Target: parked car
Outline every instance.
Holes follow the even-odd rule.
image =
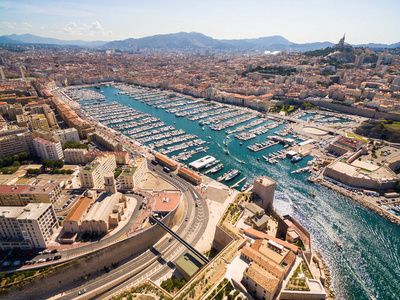
[[[46,259],[40,259],[36,262],[41,263],[42,263],[46,261]]]
[[[60,255],[56,255],[54,258],[54,260],[58,260],[62,258],[62,256]]]

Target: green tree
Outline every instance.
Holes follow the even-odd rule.
[[[20,159],[19,155],[17,154],[15,154],[15,156],[14,154],[12,158],[14,162],[17,161],[21,160]]]
[[[21,165],[22,164],[18,161],[14,161],[13,164],[13,166],[20,167]]]
[[[54,167],[54,163],[53,161],[48,159],[44,159],[42,162],[42,166],[45,168],[52,168]]]
[[[4,163],[3,159],[0,158],[0,168],[3,167],[3,161]]]
[[[88,151],[89,147],[85,144],[82,144],[78,142],[73,141],[69,141],[67,142],[66,142],[62,148],[63,148],[63,150],[67,149],[68,148],[76,148],[87,149]]]
[[[10,166],[12,163],[13,162],[12,157],[8,156],[9,157],[4,158],[4,164],[3,162],[4,166]]]
[[[26,152],[23,152],[19,153],[19,160],[22,161],[27,160],[29,158],[29,154]]]
[[[64,161],[61,159],[57,159],[59,160],[54,161],[54,167],[59,169],[63,168],[64,164]]]

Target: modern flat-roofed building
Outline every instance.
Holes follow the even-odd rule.
[[[81,186],[85,188],[102,188],[104,185],[104,177],[110,174],[114,174],[116,167],[115,155],[105,155],[95,159],[95,160],[88,164],[80,171],[79,176],[81,182]]]
[[[87,159],[86,155],[88,151],[86,149],[78,148],[69,148],[64,150],[64,154],[65,160],[67,163],[74,164],[83,164],[87,163]]]
[[[0,219],[0,245],[2,250],[16,248],[28,249],[33,248],[46,248],[48,245],[54,232],[54,228],[58,226],[57,219],[52,204],[46,203],[31,203],[23,207],[24,206],[10,207],[5,206],[1,208]]]
[[[134,159],[134,161],[130,165],[126,166],[120,175],[119,178],[120,183],[122,188],[127,189],[131,189],[136,187],[140,187],[140,182],[147,171],[148,170],[147,166],[147,162],[146,158],[140,157],[138,157]]]
[[[86,154],[86,161],[89,162],[95,159],[96,157],[101,156],[107,154],[116,156],[115,157],[117,166],[118,165],[125,165],[128,163],[129,159],[129,155],[127,151],[88,151]]]
[[[183,196],[181,192],[176,190],[164,190],[162,191],[154,194],[155,201],[155,205],[153,209],[153,212],[165,215],[174,210],[178,207],[182,200]]]
[[[0,206],[23,206],[29,203],[49,203],[56,204],[60,202],[62,198],[62,191],[60,185],[54,182],[52,183],[47,183],[41,186],[37,185],[33,186],[27,185],[0,185]]]
[[[0,158],[2,158],[23,152],[27,152],[32,153],[34,152],[33,141],[34,137],[32,133],[26,128],[20,128],[14,129],[7,130],[0,132]]]
[[[68,129],[60,130],[62,129],[54,131],[53,134],[54,138],[62,144],[60,145],[64,145],[67,142],[69,141],[80,142],[79,134],[76,128],[69,128]]]
[[[33,141],[34,148],[37,155],[43,159],[49,159],[55,161],[53,160],[63,159],[64,157],[61,144],[60,142],[54,142],[46,140],[42,138],[36,137]]]
[[[31,116],[30,117],[30,125],[33,131],[33,129],[35,129],[40,128],[46,130],[50,130],[50,128],[47,120],[44,114],[36,114]]]
[[[122,146],[119,142],[104,134],[99,132],[92,132],[94,133],[90,133],[87,135],[89,142],[97,141],[95,142],[97,142],[106,148],[111,151],[122,151]]]

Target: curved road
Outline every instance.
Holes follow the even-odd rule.
[[[135,275],[110,290],[96,296],[92,299],[104,299],[134,284],[146,279],[156,280],[160,278],[173,268],[170,262],[174,261],[187,249],[175,240],[168,239],[164,238],[153,248],[125,263],[117,268],[86,283],[84,282],[74,284],[60,299],[75,299],[78,295],[78,291],[84,288],[89,292],[103,286],[107,283],[120,277],[142,266],[147,266],[142,270],[138,271]],[[154,169],[157,174],[182,192],[187,200],[187,206],[185,211],[188,221],[182,221],[179,227],[176,231],[183,239],[193,246],[199,241],[208,223],[209,214],[206,202],[202,199],[194,188],[184,180],[172,173],[168,174],[162,171],[159,166],[155,167],[149,164],[149,169]],[[54,296],[61,291],[55,291],[50,295],[42,295],[45,296]]]

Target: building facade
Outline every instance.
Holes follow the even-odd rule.
[[[147,169],[148,171],[146,158],[140,157],[136,158],[135,158],[134,162],[130,165],[126,166],[124,170],[122,172],[119,177],[120,183],[122,188],[127,189],[131,189],[136,187],[140,187],[140,182],[147,171]]]
[[[47,183],[41,186],[37,185],[33,186],[27,185],[0,185],[0,206],[24,206],[30,203],[49,203],[56,204],[60,202],[62,198],[62,190],[59,184],[54,182],[52,183]]]
[[[12,207],[2,207],[2,211],[0,215],[0,246],[2,250],[6,250],[14,248],[30,249],[31,248],[46,248],[51,240],[51,237],[58,225],[56,216],[52,205],[48,203],[31,203],[23,207],[24,206]]]
[[[67,128],[69,129],[62,130],[58,130],[53,132],[54,139],[58,141],[63,145],[67,142],[69,141],[80,142],[79,134],[77,129],[73,128]]]
[[[275,190],[276,182],[272,179],[267,176],[261,176],[254,179],[254,184],[253,191],[259,196],[261,200],[259,205],[266,211],[273,207],[273,203]]]
[[[83,168],[79,174],[80,181],[83,188],[102,188],[104,185],[104,177],[110,174],[114,174],[116,167],[115,155],[105,155],[95,159],[95,160],[88,164]]]
[[[30,125],[32,129],[38,129],[38,128],[46,130],[50,130],[50,128],[47,120],[44,114],[36,114],[31,116],[30,117]]]
[[[23,152],[27,152],[32,153],[34,152],[33,141],[34,137],[32,133],[26,128],[20,128],[14,129],[4,131],[0,133],[0,158],[2,158]]]
[[[60,142],[52,142],[38,137],[33,140],[33,142],[34,148],[37,155],[38,156],[43,159],[49,159],[55,161],[53,160],[63,159],[64,157],[61,144]]]

